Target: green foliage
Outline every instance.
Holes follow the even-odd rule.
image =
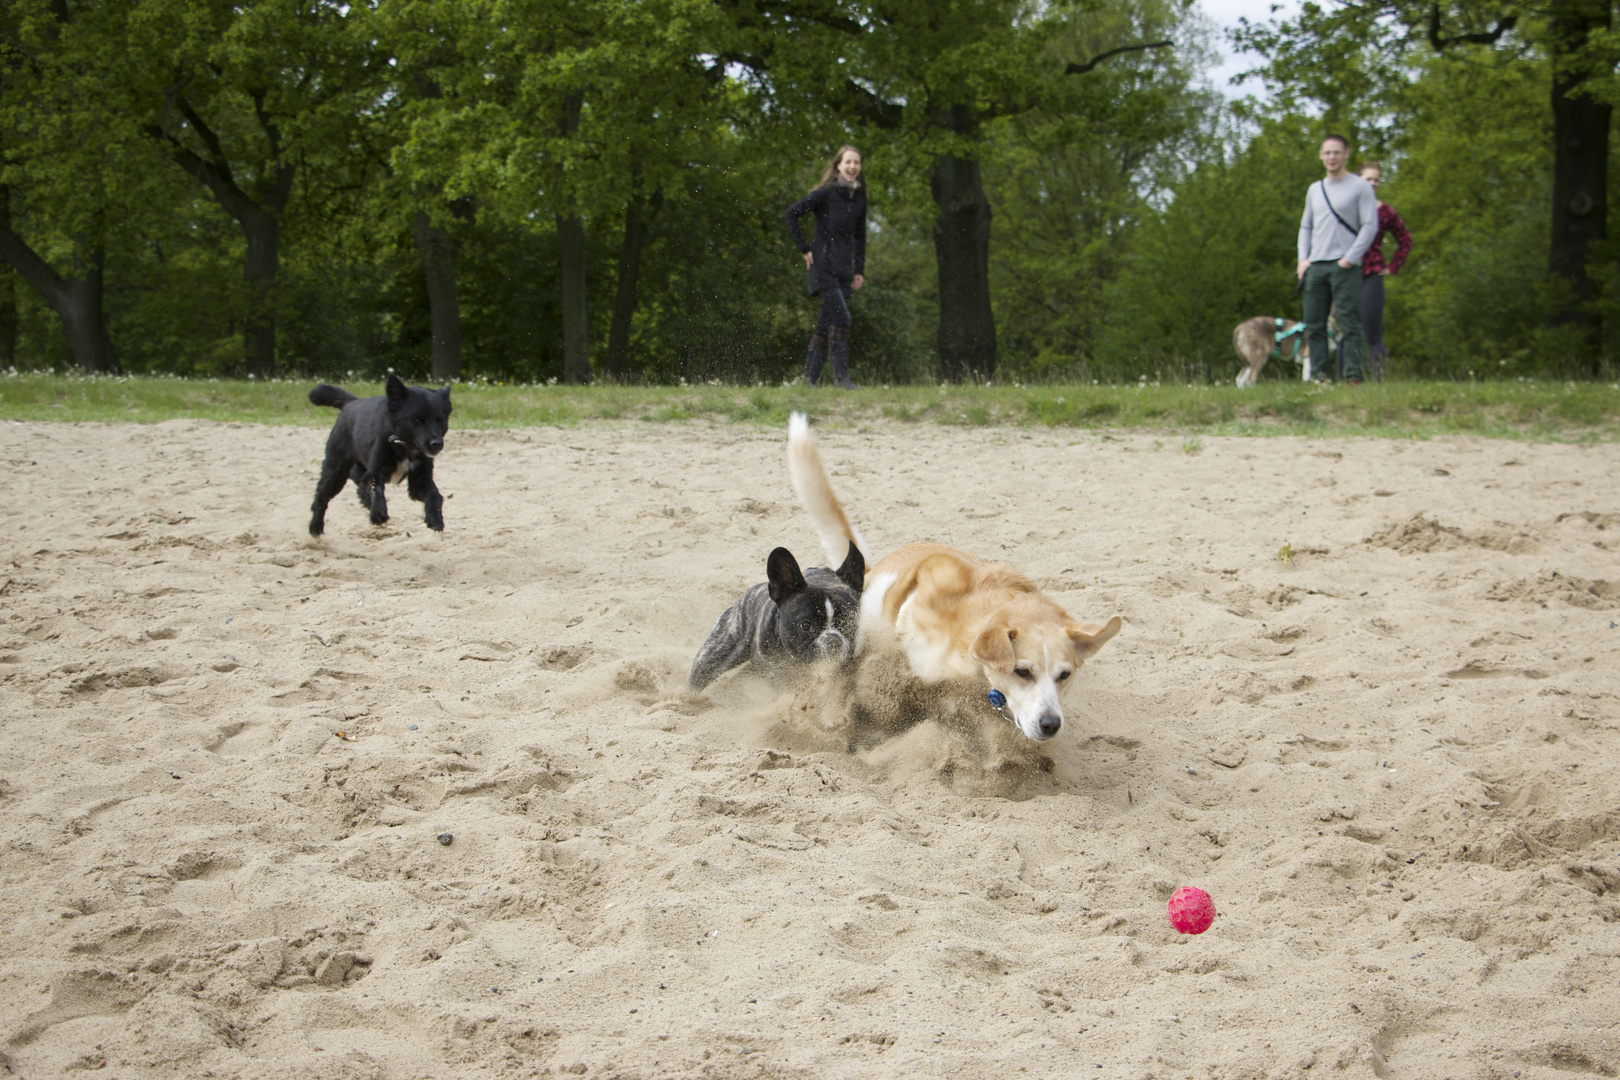
[[[1611,144],[1612,118],[1589,103],[1620,100],[1620,82],[1614,75],[1620,44],[1608,5],[1569,0],[1527,5],[1514,0],[1451,0],[1445,4],[1402,0],[1372,0],[1366,3],[1304,4],[1293,17],[1245,28],[1236,39],[1266,57],[1264,77],[1283,108],[1319,107],[1329,123],[1378,157],[1395,160],[1407,181],[1380,192],[1416,225],[1420,253],[1409,290],[1391,287],[1392,347],[1408,371],[1454,375],[1566,372],[1592,378],[1607,370],[1599,341],[1599,320],[1619,314],[1614,296],[1590,298],[1613,278],[1613,246],[1585,215],[1614,194],[1615,170],[1609,167],[1608,193],[1597,187]],[[1552,177],[1556,171],[1566,186],[1555,204]]]
[[[1383,196],[1403,213],[1418,242],[1404,273],[1387,281],[1393,375],[1454,379],[1564,376],[1584,369],[1580,335],[1544,325],[1569,299],[1546,285],[1551,177],[1545,26],[1531,15],[1501,42],[1430,51],[1410,5],[1308,7],[1294,23],[1250,29],[1247,40],[1267,51],[1274,105],[1234,113],[1197,81],[1208,56],[1205,24],[1176,0],[1066,1],[1030,7],[1005,0],[900,0],[881,9],[852,0],[720,5],[706,0],[377,0],[348,6],[285,0],[152,0],[138,4],[17,0],[0,10],[0,175],[16,232],[64,276],[88,250],[106,251],[105,313],[126,369],[207,377],[241,373],[257,303],[275,311],[281,371],[376,377],[391,369],[427,379],[432,345],[426,283],[411,224],[420,211],[454,241],[465,378],[540,383],[563,377],[557,216],[579,214],[586,230],[589,339],[601,369],[632,206],[646,221],[624,383],[780,383],[797,377],[817,310],[780,218],[839,142],[861,140],[872,198],[866,287],[854,296],[853,373],[865,387],[937,381],[938,284],[928,166],[942,154],[978,157],[992,210],[990,281],[1001,355],[998,383],[1227,383],[1237,367],[1230,333],[1243,317],[1298,313],[1292,269],[1298,216],[1321,134],[1337,127],[1387,162]],[[1058,395],[1013,410],[1020,417],[1063,424],[1323,422],[1321,405],[1274,363],[1265,405],[1209,398],[1137,408],[1120,398]],[[277,216],[280,251],[273,292],[258,297],[243,274],[249,251],[242,227],[195,171],[176,166],[181,152],[229,164],[232,184]],[[19,283],[20,367],[61,368],[71,363],[58,316]],[[1493,25],[1484,8],[1452,5],[1443,11],[1446,34],[1481,33]],[[956,410],[952,423],[1002,422],[1010,414],[995,403]],[[896,418],[943,415],[938,403],[896,399]],[[1163,39],[1175,47],[1124,52],[1074,75],[1067,65]],[[1615,285],[1615,250],[1604,249],[1598,277]]]
[[[1090,375],[1108,383],[1145,375],[1177,381],[1228,382],[1240,363],[1232,347],[1232,330],[1240,320],[1256,315],[1287,316],[1297,311],[1294,268],[1299,219],[1308,185],[1321,175],[1314,156],[1320,135],[1315,122],[1297,115],[1263,122],[1258,134],[1230,161],[1206,161],[1178,187],[1170,204],[1139,227],[1118,278],[1106,290],[1108,319]],[[1288,378],[1290,364],[1270,364],[1262,375],[1267,379]]]
[[[1095,370],[1109,303],[1107,292],[1134,247],[1140,221],[1153,217],[1152,194],[1165,191],[1186,175],[1186,160],[1198,158],[1219,111],[1217,96],[1194,85],[1195,72],[1205,53],[1201,28],[1176,7],[1147,0],[1133,5],[1093,9],[1069,18],[1053,29],[1045,46],[1049,55],[1093,56],[1121,40],[1147,41],[1178,36],[1178,49],[1148,51],[1112,70],[1112,100],[1077,113],[1038,109],[998,123],[990,134],[985,153],[986,186],[996,211],[992,252],[993,292],[1003,353],[1003,377],[1043,381],[1090,376]]]
[[[1386,136],[1395,152],[1385,159],[1381,198],[1399,210],[1415,238],[1414,251],[1400,274],[1386,279],[1386,334],[1393,377],[1433,378],[1573,377],[1583,369],[1582,346],[1572,329],[1548,329],[1546,314],[1560,303],[1547,277],[1551,161],[1546,63],[1477,48],[1430,59],[1400,91],[1402,128]],[[1111,321],[1093,372],[1105,382],[1137,375],[1222,382],[1238,369],[1230,335],[1237,321],[1253,315],[1300,317],[1300,304],[1292,289],[1295,236],[1305,188],[1321,174],[1314,155],[1329,119],[1284,115],[1260,120],[1258,132],[1231,161],[1208,161],[1174,191],[1173,201],[1136,231],[1117,280],[1107,292]],[[1262,377],[1286,380],[1298,369],[1272,362]]]
[[[1398,209],[1415,233],[1414,251],[1403,273],[1387,281],[1389,334],[1395,371],[1421,377],[1560,375],[1569,370],[1567,346],[1543,325],[1552,301],[1546,281],[1552,158],[1545,136],[1551,120],[1547,97],[1548,63],[1480,50],[1430,61],[1405,95],[1411,118],[1399,162],[1379,196]],[[1492,122],[1482,126],[1477,118],[1487,113]]]

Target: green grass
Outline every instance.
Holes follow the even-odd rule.
[[[1219,436],[1293,434],[1419,438],[1455,433],[1538,440],[1607,440],[1620,438],[1620,387],[1611,384],[1514,382],[1450,383],[1395,382],[1352,388],[1269,382],[1248,391],[1226,386],[909,386],[844,392],[799,386],[583,387],[462,384],[454,390],[456,428],[567,426],[598,420],[783,426],[792,411],[806,411],[819,421],[851,427],[877,422],[930,423],[955,426],[1130,430]],[[334,414],[307,403],[308,380],[258,382],[142,377],[103,378],[31,374],[0,374],[0,420],[151,423],[187,417],[229,422],[325,426]],[[358,394],[380,393],[379,384],[348,384]],[[1191,438],[1182,447],[1192,454],[1202,445]]]

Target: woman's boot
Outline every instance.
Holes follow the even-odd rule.
[[[819,386],[819,381],[822,369],[826,359],[828,344],[828,338],[818,333],[812,336],[807,354],[805,373],[807,383],[811,386]]]
[[[836,326],[831,328],[829,333],[830,357],[833,377],[835,385],[842,389],[849,390],[855,389],[856,385],[850,380],[848,371],[849,353],[849,328]]]

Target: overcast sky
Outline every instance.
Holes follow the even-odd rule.
[[[1246,17],[1252,22],[1263,22],[1273,17],[1271,9],[1275,1],[1279,6],[1278,16],[1286,17],[1298,10],[1298,0],[1200,0],[1203,10],[1222,30],[1236,26],[1239,18]],[[1225,57],[1225,62],[1210,74],[1216,86],[1231,99],[1251,94],[1259,97],[1265,92],[1259,82],[1248,82],[1240,86],[1230,86],[1229,81],[1233,76],[1258,64],[1258,58],[1251,54],[1234,54],[1223,34],[1216,43]]]

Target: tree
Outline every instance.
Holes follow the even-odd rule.
[[[17,342],[19,327],[16,285],[17,277],[8,262],[0,266],[0,366],[13,367],[17,360]],[[0,185],[0,233],[11,234],[12,228],[9,186]]]
[[[96,8],[76,18],[63,0],[17,0],[0,18],[0,162],[0,258],[48,303],[61,321],[75,363],[89,373],[121,370],[102,309],[108,211],[129,163],[128,129],[117,121],[116,56],[108,56],[109,14]],[[4,319],[9,342],[15,342],[15,293]],[[25,239],[19,218],[32,223],[35,240]]]
[[[1111,73],[1111,60],[1169,46],[1170,40],[1118,40],[1086,59],[1050,56],[1045,46],[1075,20],[1087,17],[1087,4],[1055,2],[1032,17],[1014,0],[873,0],[843,10],[809,1],[793,11],[800,20],[826,28],[821,38],[804,44],[824,49],[830,62],[819,76],[810,65],[808,84],[869,132],[882,134],[894,158],[925,176],[934,210],[933,241],[937,268],[940,318],[936,345],[942,372],[947,379],[992,378],[997,366],[997,342],[989,275],[992,210],[983,185],[981,157],[988,124],[1038,108],[1057,114],[1074,114],[1118,105]],[[773,57],[767,53],[760,66],[770,68]]]
[[[604,368],[619,382],[627,381],[633,373],[632,328],[639,295],[639,283],[643,252],[651,222],[662,208],[665,193],[658,188],[648,192],[643,172],[639,168],[632,171],[630,192],[625,204],[623,234],[617,268],[615,291]]]
[[[363,109],[382,91],[376,51],[355,24],[364,24],[363,8],[302,0],[205,0],[150,0],[131,24],[129,48],[139,68],[144,101],[149,111],[148,133],[165,145],[174,164],[200,183],[241,228],[247,246],[243,269],[248,295],[244,339],[247,372],[263,377],[276,373],[277,276],[284,223],[299,172],[321,168],[323,157],[347,154],[354,126]]]
[[[1174,0],[1120,0],[1064,24],[1046,41],[1046,55],[1057,64],[1072,56],[1095,56],[1119,39],[1176,39],[1177,47],[1144,54],[1112,83],[1112,104],[1067,114],[1039,108],[988,125],[982,156],[985,187],[997,213],[995,242],[990,251],[991,284],[1004,372],[1009,376],[1039,379],[1093,377],[1101,368],[1098,350],[1111,305],[1106,293],[1139,243],[1142,224],[1156,219],[1156,205],[1181,184],[1195,162],[1217,161],[1238,133],[1224,122],[1220,95],[1197,84],[1197,73],[1212,60],[1201,23]]]
[[[1553,153],[1545,135],[1552,125],[1547,59],[1516,57],[1501,50],[1482,50],[1469,58],[1448,54],[1429,56],[1402,96],[1400,151],[1379,195],[1400,211],[1417,236],[1413,257],[1392,285],[1386,326],[1396,370],[1402,375],[1453,378],[1487,374],[1581,377],[1588,359],[1578,327],[1548,326],[1547,313],[1568,302],[1563,281],[1547,276]]]
[[[1608,167],[1614,51],[1609,3],[1598,0],[1336,0],[1329,7],[1309,3],[1295,21],[1245,27],[1236,38],[1269,58],[1264,77],[1292,100],[1310,99],[1328,106],[1330,117],[1381,112],[1398,103],[1422,54],[1459,54],[1491,49],[1519,56],[1545,56],[1549,60],[1552,125],[1547,137],[1554,155],[1547,274],[1559,287],[1547,322],[1575,328],[1584,342],[1588,374],[1598,375],[1601,365],[1601,322],[1590,264],[1606,236]]]
[[[448,195],[476,197],[482,213],[533,229],[543,219],[555,229],[560,279],[564,381],[576,383],[590,380],[590,244],[623,223],[605,366],[618,378],[629,377],[631,329],[646,231],[681,172],[701,156],[705,140],[737,118],[736,90],[717,56],[728,24],[709,0],[650,0],[636,5],[590,0],[454,0],[455,16],[438,0],[415,0],[403,6],[437,10],[435,26],[460,18],[453,46],[457,57],[434,72],[444,92],[414,112],[408,138],[394,158],[401,168],[440,184]]]
[[[1297,114],[1264,121],[1255,135],[1227,161],[1211,153],[1174,190],[1166,205],[1142,222],[1122,256],[1119,276],[1104,287],[1106,320],[1090,375],[1109,381],[1147,374],[1165,378],[1226,381],[1238,370],[1232,348],[1232,329],[1241,319],[1256,315],[1288,315],[1299,310],[1292,273],[1300,207],[1307,185],[1322,172],[1312,155],[1316,145],[1315,122]],[[1286,365],[1279,365],[1276,374],[1287,377]]]
[[[16,273],[42,296],[61,319],[75,363],[89,373],[117,373],[120,368],[102,310],[105,247],[94,233],[80,233],[74,239],[70,260],[72,269],[67,275],[60,274],[10,227],[0,228],[0,254]]]
[[[383,20],[399,34],[405,69],[396,81],[414,101],[405,109],[403,137],[393,154],[393,164],[421,192],[477,204],[500,220],[531,225],[542,213],[555,225],[562,273],[564,374],[569,383],[589,381],[585,222],[578,192],[572,188],[564,149],[576,142],[585,98],[567,58],[592,36],[603,12],[601,3],[563,3],[558,0],[397,0],[382,7]],[[429,274],[432,306],[434,269],[427,261],[429,251],[440,270],[436,324],[444,325],[444,270],[450,266],[448,238],[436,233],[428,210],[418,205],[414,225]]]
[[[477,200],[470,196],[446,199],[447,177],[455,171],[431,156],[417,156],[413,142],[417,124],[430,124],[444,112],[444,74],[467,62],[463,42],[468,5],[444,3],[440,0],[382,0],[375,10],[374,25],[393,72],[386,104],[370,113],[383,149],[385,171],[395,189],[390,205],[403,201],[408,208],[412,237],[421,264],[429,308],[432,377],[447,384],[461,376],[463,361],[460,298],[456,275],[456,244],[450,233],[450,218],[473,221]],[[451,78],[452,86],[464,86],[463,79]]]

